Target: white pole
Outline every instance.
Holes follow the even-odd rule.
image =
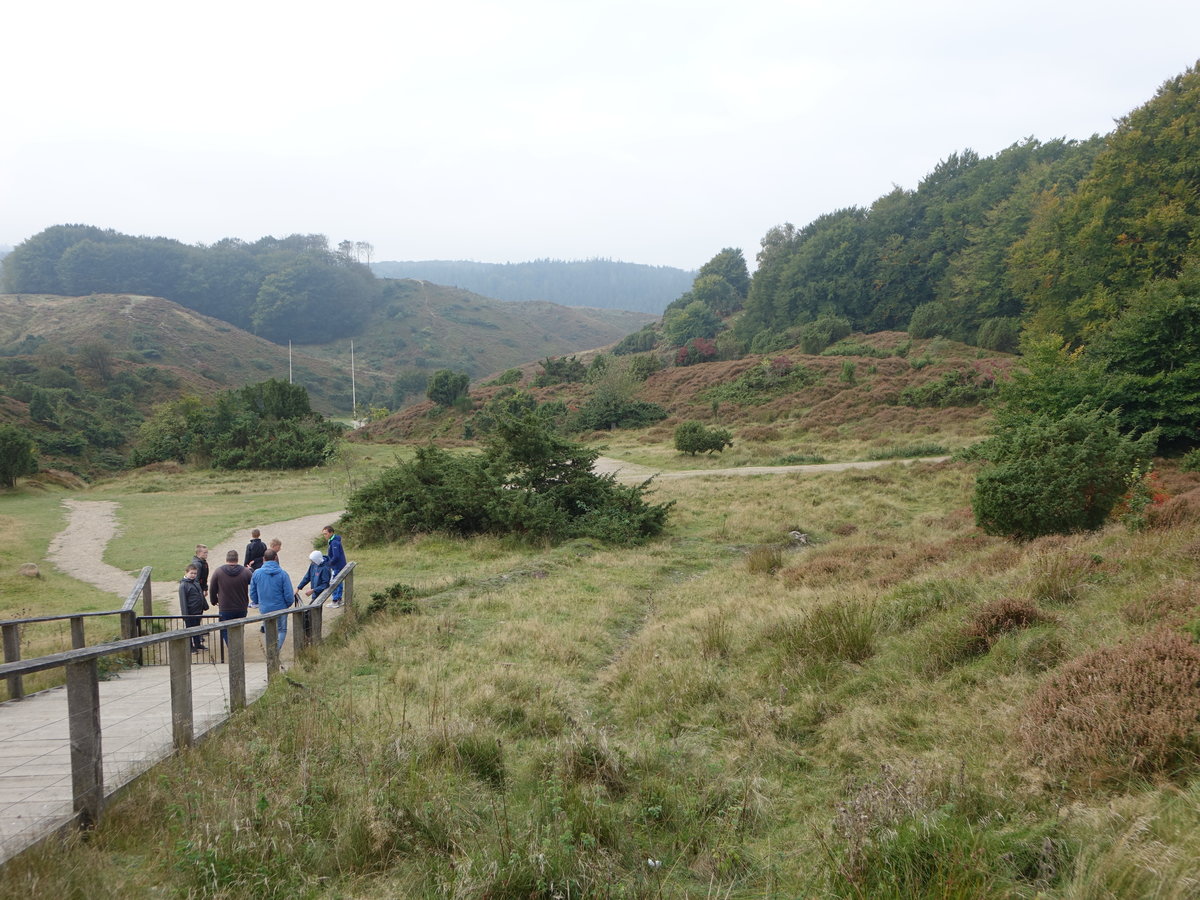
[[[350,343],[351,364],[352,386],[352,418],[356,417],[357,412],[354,355],[354,343],[352,339]]]
[[[289,384],[293,384],[292,359],[292,343],[289,339]]]

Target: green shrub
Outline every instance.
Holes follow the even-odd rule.
[[[38,472],[38,466],[34,451],[35,445],[33,440],[27,432],[12,425],[0,425],[0,486],[13,487],[18,477]]]
[[[912,385],[901,390],[899,399],[901,404],[915,408],[963,406],[977,405],[997,395],[997,388],[994,376],[957,369],[945,372],[938,380],[918,385]]]
[[[732,446],[732,438],[729,430],[717,428],[709,428],[696,421],[687,421],[676,427],[674,434],[674,446],[676,450],[694,455],[700,452],[711,454],[715,452],[722,452],[725,447]]]
[[[1118,432],[1115,414],[1079,408],[1062,417],[1040,413],[1002,421],[992,438],[973,449],[973,454],[989,461],[977,479],[972,502],[977,524],[987,533],[1026,540],[1041,535],[1099,529],[1126,490],[1125,478],[1135,465],[1146,463],[1157,437],[1153,432],[1134,441]]]
[[[1180,470],[1189,472],[1200,471],[1200,448],[1195,448],[1186,453],[1182,458],[1180,462]]]
[[[396,583],[381,591],[372,593],[370,600],[364,612],[368,615],[383,613],[413,614],[419,612],[419,606],[416,601],[416,590],[412,585],[401,583]]]
[[[811,355],[818,354],[835,342],[847,337],[851,332],[851,324],[849,320],[843,317],[824,315],[800,328],[799,339],[799,345],[803,353]]]
[[[531,410],[522,414],[499,416],[482,454],[454,455],[434,447],[419,448],[414,459],[386,469],[379,478],[351,495],[343,523],[348,534],[361,543],[401,540],[415,533],[439,532],[462,535],[483,534],[513,534],[536,540],[559,541],[585,536],[620,544],[640,543],[663,530],[671,504],[651,505],[643,498],[649,482],[629,487],[591,471],[598,453],[565,440]]]

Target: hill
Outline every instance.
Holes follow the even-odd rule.
[[[392,377],[405,368],[427,371],[449,368],[478,377],[548,356],[561,355],[603,346],[653,320],[650,314],[613,309],[573,308],[546,302],[508,303],[442,285],[415,280],[385,279],[379,300],[373,305],[359,335],[354,337],[356,359],[364,366]],[[325,344],[305,346],[313,356],[349,359],[349,336]],[[390,397],[378,397],[382,405],[391,406]]]
[[[162,298],[117,294],[70,297],[19,294],[0,296],[0,353],[12,364],[19,359],[36,371],[54,368],[88,369],[81,353],[90,348],[108,351],[109,373],[79,372],[100,386],[147,366],[162,370],[178,383],[178,391],[203,394],[272,378],[289,378],[289,348],[252,335],[221,320],[206,316]],[[348,360],[336,363],[293,351],[291,367],[292,380],[308,388],[314,407],[327,414],[349,414],[350,381]],[[363,380],[372,384],[369,373]]]
[[[720,465],[757,465],[823,461],[828,458],[875,458],[911,449],[907,455],[932,455],[957,449],[976,440],[992,417],[984,402],[994,396],[996,381],[1011,371],[1017,358],[943,339],[914,340],[902,331],[855,335],[814,355],[794,347],[771,354],[657,369],[643,378],[629,375],[630,357],[614,357],[602,352],[579,355],[592,371],[575,382],[537,387],[540,366],[524,366],[520,382],[473,386],[469,411],[444,409],[424,401],[371,424],[353,436],[357,440],[458,443],[477,430],[472,423],[495,400],[522,391],[542,403],[560,402],[573,413],[600,397],[653,404],[663,409],[663,421],[646,429],[599,430],[584,436],[609,448],[609,454],[644,464],[678,467],[682,462],[671,446],[671,434],[676,424],[689,419],[733,430],[734,448],[720,455]],[[688,459],[687,465],[716,466],[715,458]]]
[[[600,259],[578,261],[538,260],[529,262],[497,264],[466,261],[427,260],[423,261],[386,261],[371,264],[372,270],[384,277],[420,279],[459,287],[483,295],[509,301],[542,300],[572,306],[632,310],[660,315],[669,303],[687,290],[695,273],[667,266],[652,266]]]
[[[496,370],[542,355],[554,355],[603,344],[649,318],[643,314],[614,311],[573,310],[551,304],[510,304],[414,282],[389,282],[372,311],[366,338],[356,344],[355,386],[352,392],[349,338],[328,346],[287,348],[165,299],[125,294],[66,297],[24,294],[0,295],[0,424],[17,424],[34,434],[43,467],[65,468],[83,476],[121,467],[140,424],[157,404],[189,394],[210,398],[221,391],[272,379],[290,380],[307,388],[314,409],[327,415],[350,416],[353,394],[360,403],[387,407],[403,401],[394,384],[401,369],[451,367],[477,373]]]

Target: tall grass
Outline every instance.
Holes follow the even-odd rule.
[[[400,582],[414,586],[420,615],[380,612],[338,635],[205,745],[169,762],[118,800],[87,842],[52,842],[6,867],[0,895],[258,897],[311,896],[1015,897],[1190,896],[1195,893],[1196,768],[1181,754],[1166,767],[1173,781],[1146,782],[1136,764],[1114,757],[1126,776],[1101,788],[1054,774],[1022,752],[1017,725],[1035,698],[1076,660],[1189,614],[1170,586],[1197,580],[1200,526],[1189,521],[1153,535],[1115,530],[1016,546],[976,533],[969,517],[970,470],[954,464],[862,473],[661,481],[654,498],[678,500],[669,536],[646,547],[617,551],[586,541],[549,549],[431,537],[388,548],[356,548],[363,598]],[[783,552],[780,572],[749,570],[746,547],[780,545],[792,529],[814,535],[815,546]],[[1146,600],[1143,613],[1125,613],[1136,597]]]

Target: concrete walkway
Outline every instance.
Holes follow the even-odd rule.
[[[0,702],[0,864],[71,820],[73,809],[66,687],[57,687],[17,701]],[[168,666],[149,666],[122,671],[116,679],[100,682],[104,792],[107,797],[173,752]],[[228,714],[228,666],[196,661],[192,668],[194,731],[197,738],[224,720]],[[247,703],[259,698],[267,687],[265,666],[248,665],[246,671]],[[247,640],[247,650],[259,641]]]

